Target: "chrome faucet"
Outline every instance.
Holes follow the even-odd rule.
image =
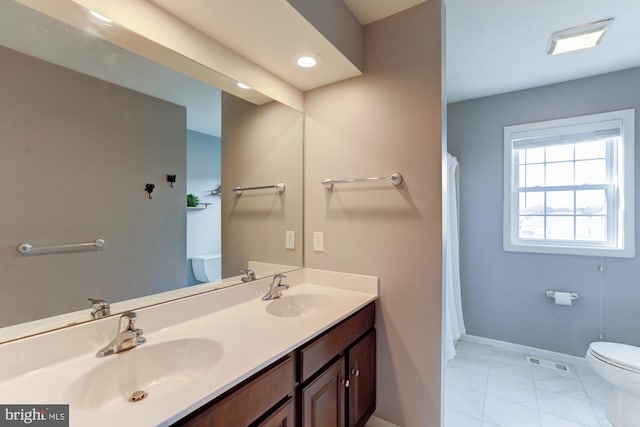
[[[116,336],[108,345],[101,349],[96,353],[96,357],[102,357],[122,352],[133,348],[146,342],[146,338],[143,337],[143,330],[135,328],[135,323],[138,315],[134,312],[125,312],[120,317]]]
[[[241,278],[241,279],[243,283],[244,283],[256,280],[256,276],[254,271],[251,269],[241,269],[240,271],[246,275]]]
[[[280,274],[273,275],[274,276],[268,292],[262,297],[262,301],[266,301],[278,298],[282,296],[283,291],[289,289],[290,286],[287,284],[282,284],[282,279],[286,278],[287,276]]]
[[[111,315],[110,308],[110,304],[104,300],[100,299],[88,298],[88,301],[92,303],[92,311],[90,315],[91,319],[97,319],[109,316]]]

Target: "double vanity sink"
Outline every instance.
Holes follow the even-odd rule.
[[[279,298],[264,302],[261,297],[269,287],[268,279],[138,310],[137,326],[144,329],[145,343],[127,351],[103,357],[96,357],[96,352],[113,338],[118,316],[1,345],[0,356],[3,360],[20,355],[14,362],[0,367],[0,401],[4,403],[70,404],[70,426],[99,425],[171,425],[281,359],[377,299],[377,278],[303,269],[291,273],[286,281],[292,286]]]
[[[65,394],[65,400],[72,407],[81,411],[103,411],[122,410],[128,407],[130,403],[136,403],[149,397],[153,399],[169,393],[178,392],[204,376],[221,361],[224,355],[224,347],[217,341],[206,338],[183,338],[138,347],[133,351],[126,351],[104,361],[79,377],[69,388]],[[315,293],[289,294],[265,303],[264,308],[268,314],[279,317],[303,317],[320,315],[336,302],[331,296]]]

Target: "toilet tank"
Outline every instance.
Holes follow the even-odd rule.
[[[192,257],[192,267],[195,279],[201,282],[213,282],[221,280],[221,255],[216,253],[212,254],[206,254]]]

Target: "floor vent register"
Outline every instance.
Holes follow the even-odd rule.
[[[526,356],[527,363],[531,365],[540,367],[554,370],[566,373],[571,373],[571,369],[569,365],[563,363],[532,356]]]

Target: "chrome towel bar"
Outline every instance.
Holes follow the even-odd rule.
[[[63,250],[81,248],[85,247],[89,247],[102,248],[105,244],[105,240],[101,239],[96,239],[95,241],[86,243],[78,243],[64,244],[44,246],[35,247],[28,243],[22,243],[17,246],[17,251],[22,254],[29,254],[35,251],[48,251]]]
[[[285,190],[285,184],[283,183],[277,183],[279,184],[270,185],[258,186],[246,187],[242,187],[240,186],[232,188],[232,191],[238,196],[239,196],[244,192],[242,191],[254,190],[271,189],[275,189],[280,193],[284,192]]]
[[[395,186],[399,186],[403,181],[403,176],[399,173],[393,173],[392,175],[379,177],[362,178],[334,179],[326,179],[321,182],[327,189],[331,190],[335,184],[342,184],[378,182],[379,181],[390,181]]]

